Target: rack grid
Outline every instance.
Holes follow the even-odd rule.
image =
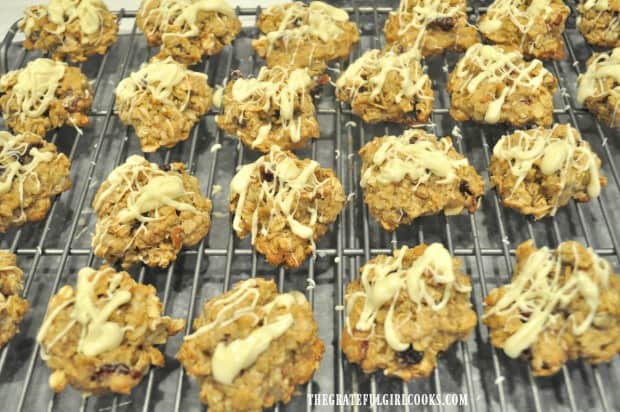
[[[332,229],[318,245],[316,254],[297,270],[270,267],[252,249],[248,240],[241,241],[232,233],[227,213],[227,187],[236,167],[259,157],[215,127],[212,110],[192,132],[190,139],[172,149],[145,156],[158,164],[181,160],[200,179],[204,192],[213,199],[215,211],[210,235],[193,249],[184,250],[166,271],[137,266],[130,271],[139,281],[156,285],[166,314],[187,319],[187,333],[204,300],[229,288],[237,280],[259,275],[277,280],[280,290],[306,290],[314,309],[327,349],[318,374],[289,405],[277,405],[275,410],[311,410],[303,393],[466,393],[469,403],[463,407],[441,406],[404,407],[400,409],[484,411],[541,410],[620,410],[620,398],[613,389],[620,384],[620,363],[617,358],[608,365],[593,366],[573,361],[554,377],[534,378],[525,362],[511,360],[490,346],[486,329],[480,322],[469,340],[454,346],[441,357],[432,377],[407,383],[377,375],[366,376],[343,359],[339,338],[344,322],[342,310],[345,286],[372,255],[390,252],[397,246],[439,241],[464,260],[464,268],[472,277],[472,300],[479,317],[483,311],[482,300],[490,289],[508,281],[516,245],[529,238],[552,247],[567,238],[579,240],[607,258],[617,270],[620,257],[618,244],[620,185],[616,164],[620,159],[620,133],[607,129],[574,102],[576,80],[591,52],[575,28],[573,5],[566,35],[567,60],[545,64],[559,79],[561,88],[555,98],[554,120],[574,124],[601,156],[609,183],[600,198],[587,204],[570,203],[553,218],[534,221],[502,208],[497,195],[488,189],[479,212],[450,217],[425,217],[391,234],[383,232],[364,207],[358,183],[360,162],[356,153],[364,143],[375,136],[402,132],[401,126],[365,125],[351,114],[349,107],[336,102],[331,86],[323,86],[316,100],[322,136],[297,155],[315,158],[325,167],[334,167],[350,198]],[[103,57],[95,57],[79,67],[92,79],[95,96],[90,125],[82,134],[65,127],[47,137],[72,159],[73,188],[56,199],[44,221],[12,231],[0,237],[0,247],[14,251],[25,274],[24,294],[33,306],[21,326],[22,331],[0,353],[0,398],[6,411],[200,410],[197,385],[188,378],[174,358],[182,337],[172,338],[164,348],[166,367],[152,370],[130,396],[107,396],[84,399],[72,389],[54,395],[47,386],[48,369],[40,359],[35,338],[49,299],[63,283],[73,283],[80,266],[102,264],[93,256],[89,244],[95,221],[90,204],[102,179],[131,153],[141,153],[132,130],[122,125],[114,112],[114,90],[116,83],[154,54],[135,25],[135,11],[120,10],[117,21],[131,28]],[[448,114],[449,100],[445,88],[447,74],[460,55],[450,54],[425,60],[425,68],[432,78],[436,99],[429,130],[441,136],[450,134],[456,125],[464,138],[455,138],[456,146],[486,179],[491,147],[509,128],[454,123]],[[230,71],[237,68],[245,74],[257,73],[261,63],[253,55],[249,41],[257,34],[255,27],[245,27],[232,46],[194,68],[208,74],[210,85],[224,85]],[[335,64],[329,69],[332,76],[369,48],[383,46],[382,27],[393,2],[338,1],[359,25],[362,39],[348,60]],[[21,67],[40,54],[24,51],[16,37],[16,23],[1,43],[1,66],[4,71]],[[472,24],[489,2],[480,2],[467,9]],[[252,19],[261,9],[236,9],[238,15]],[[387,410],[387,407],[353,408],[334,406],[328,410]]]

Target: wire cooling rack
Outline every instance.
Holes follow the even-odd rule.
[[[472,300],[479,317],[483,311],[482,301],[488,290],[509,280],[516,245],[532,237],[539,244],[555,247],[561,240],[574,239],[592,247],[619,269],[620,182],[616,165],[620,159],[620,133],[605,128],[575,103],[577,77],[592,52],[575,28],[574,4],[570,4],[573,10],[566,33],[567,59],[559,62],[546,62],[547,68],[559,78],[560,90],[555,97],[554,121],[574,124],[600,155],[609,183],[600,198],[587,204],[572,203],[560,210],[555,218],[533,221],[502,207],[494,191],[487,190],[480,209],[474,215],[425,217],[391,234],[382,230],[364,208],[359,185],[359,147],[375,136],[403,131],[399,126],[367,126],[351,115],[349,108],[336,102],[332,86],[323,86],[316,98],[322,136],[297,155],[316,159],[325,167],[334,167],[349,196],[344,210],[328,235],[318,243],[316,255],[296,271],[271,267],[252,251],[249,240],[240,241],[233,234],[227,210],[227,188],[236,168],[259,157],[216,129],[213,111],[203,118],[187,142],[145,157],[157,163],[184,161],[201,182],[203,191],[214,200],[213,224],[209,236],[195,248],[183,251],[167,270],[134,267],[131,272],[139,281],[155,285],[168,315],[187,319],[189,329],[204,300],[215,296],[239,280],[258,275],[277,280],[280,290],[307,290],[327,348],[318,373],[288,405],[278,405],[275,410],[310,410],[304,394],[385,393],[464,393],[468,398],[467,406],[426,406],[393,408],[401,410],[538,411],[620,410],[620,364],[617,357],[611,363],[594,367],[574,361],[553,377],[534,378],[525,362],[509,359],[490,346],[486,328],[479,323],[467,342],[456,344],[440,357],[437,368],[429,378],[406,383],[377,374],[368,376],[346,362],[339,348],[343,319],[342,310],[344,288],[370,256],[389,252],[398,246],[440,241],[463,260],[473,282]],[[135,12],[122,10],[118,14],[119,25],[130,27],[106,55],[92,58],[80,67],[93,81],[95,96],[90,125],[82,135],[67,127],[47,137],[71,158],[73,188],[56,199],[45,220],[0,236],[0,247],[14,250],[25,273],[24,293],[32,307],[21,325],[21,332],[0,353],[0,397],[3,411],[201,410],[197,384],[187,377],[174,357],[183,338],[174,336],[162,349],[166,357],[166,367],[152,370],[130,396],[106,396],[84,399],[73,388],[55,396],[47,386],[49,371],[39,357],[35,337],[50,298],[62,284],[75,282],[75,275],[82,266],[102,264],[90,251],[90,236],[96,222],[90,205],[97,189],[110,171],[140,149],[132,130],[122,125],[114,112],[114,88],[119,81],[154,54],[135,26]],[[445,90],[446,78],[460,56],[452,54],[426,59],[426,68],[432,79],[436,98],[429,130],[441,136],[450,134],[457,125],[463,137],[454,139],[457,146],[486,179],[491,147],[509,128],[455,123],[448,114],[449,100]],[[245,74],[257,73],[260,65],[249,44],[257,34],[255,27],[246,27],[232,45],[194,69],[207,73],[210,85],[224,85],[230,71],[237,68]],[[339,3],[359,25],[362,39],[348,60],[331,66],[332,77],[365,50],[383,45],[382,26],[395,3],[347,1]],[[2,43],[0,58],[4,71],[21,67],[40,55],[24,51],[14,25]],[[468,11],[472,24],[489,2],[475,3]],[[238,14],[252,23],[260,9],[237,9]],[[352,408],[332,406],[320,410],[348,410]]]

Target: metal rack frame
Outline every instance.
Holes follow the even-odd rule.
[[[340,336],[344,323],[343,312],[337,308],[343,305],[345,284],[357,274],[361,265],[373,255],[391,252],[398,245],[440,237],[452,254],[462,257],[470,267],[474,286],[472,300],[478,314],[483,313],[482,300],[492,286],[505,282],[511,270],[516,238],[512,221],[516,219],[525,225],[527,235],[540,243],[549,243],[540,236],[550,237],[554,246],[566,237],[562,232],[564,222],[557,217],[539,222],[513,215],[502,207],[496,193],[487,192],[483,211],[458,217],[422,218],[409,228],[387,235],[380,233],[361,200],[362,194],[359,186],[359,160],[355,155],[360,146],[379,132],[390,133],[396,129],[391,126],[378,131],[352,116],[349,108],[336,102],[331,95],[329,105],[318,106],[318,115],[335,125],[331,136],[312,141],[308,155],[316,159],[326,143],[333,147],[335,170],[351,197],[325,242],[320,243],[315,257],[310,258],[303,269],[312,285],[318,277],[334,293],[331,326],[334,340],[326,343],[333,359],[330,377],[333,386],[324,389],[339,393],[362,392],[381,393],[386,381],[394,391],[409,393],[423,389],[437,393],[445,393],[445,365],[440,362],[430,379],[409,383],[385,379],[377,375],[366,376],[345,362],[340,346]],[[557,393],[559,409],[577,411],[584,407],[577,395],[594,387],[597,396],[587,404],[606,412],[620,406],[620,400],[614,392],[606,390],[606,384],[620,382],[617,358],[610,365],[590,366],[583,363],[563,367],[551,385],[533,377],[526,365],[508,359],[489,345],[484,326],[479,322],[471,342],[461,342],[451,350],[463,368],[460,385],[450,387],[465,391],[469,398],[468,410],[515,410],[525,405],[539,412],[547,406],[540,393]],[[107,166],[101,159],[111,124],[118,121],[114,112],[114,98],[111,94],[101,108],[94,108],[89,115],[100,122],[87,167],[80,175],[74,212],[69,219],[64,242],[56,241],[52,233],[62,221],[58,215],[59,200],[55,201],[43,222],[9,232],[0,241],[23,260],[27,259],[24,293],[33,306],[45,309],[48,300],[67,278],[70,259],[79,258],[91,266],[96,262],[91,250],[75,243],[83,224],[81,218],[96,190],[96,173]],[[578,223],[579,237],[617,266],[619,258],[618,221],[612,204],[620,198],[620,181],[615,161],[620,155],[620,146],[608,144],[608,138],[620,135],[592,121],[592,116],[572,103],[570,79],[580,73],[584,63],[572,38],[565,34],[569,63],[553,62],[547,65],[560,81],[563,90],[556,98],[555,120],[568,121],[582,132],[584,122],[594,127],[589,135],[599,140],[605,171],[610,181],[605,195],[587,205],[572,203],[566,207]],[[195,248],[183,251],[180,256],[193,261],[188,299],[185,303],[186,333],[190,331],[192,322],[202,304],[201,284],[211,278],[223,291],[231,287],[238,260],[249,260],[248,274],[253,277],[262,272],[261,258],[229,230],[218,245],[211,244],[210,235]],[[158,370],[152,369],[131,397],[110,396],[103,401],[110,406],[86,399],[79,400],[78,410],[164,409],[185,410],[189,398],[197,398],[196,391],[187,392],[187,381],[183,368],[176,363],[171,370],[173,399],[161,407],[155,399],[162,377]],[[189,153],[185,160],[191,173],[200,172],[205,193],[211,198],[223,156],[218,150],[198,151],[205,138],[214,146],[231,140],[218,129],[213,134],[195,126],[189,141],[179,144]],[[34,376],[37,370],[46,368],[39,359],[39,348],[30,338],[26,351],[11,342],[2,350],[0,357],[0,382],[6,382],[15,373],[6,371],[10,358],[24,358],[25,364],[16,367],[21,389],[14,405],[16,411],[29,410],[36,385]],[[367,46],[381,47],[382,22],[392,8],[362,5],[352,0],[345,8],[360,27]],[[442,70],[439,76],[431,72],[437,96],[429,130],[439,134],[455,124],[449,117],[444,85],[447,72]],[[17,28],[15,23],[1,44],[1,66],[6,70],[21,67],[34,54],[24,51],[14,40]],[[181,263],[174,262],[161,276],[160,296],[166,313],[170,312],[179,279],[185,271]],[[229,52],[208,59],[200,67],[201,71],[226,73],[218,84],[223,85],[238,59],[234,47],[227,47]],[[118,79],[128,75],[137,42],[145,44],[134,23],[125,40],[128,45],[122,58]],[[482,155],[480,171],[488,169],[491,145],[497,136],[497,129],[481,128],[477,151]],[[520,370],[525,376],[527,399],[518,399],[504,380],[507,368]],[[107,53],[101,59],[95,74],[93,88],[96,95],[106,88],[106,69],[111,59]],[[54,395],[46,388],[40,392],[47,410],[62,410],[60,396],[76,400],[76,393]],[[128,127],[113,156],[112,168],[123,162],[131,144],[130,132]],[[287,290],[297,274],[280,267],[275,276],[280,290]],[[73,162],[88,136],[72,131],[74,141],[69,145],[68,156]],[[254,154],[237,144],[232,157],[236,168]],[[55,259],[51,279],[36,279],[45,259]],[[212,258],[224,259],[222,280],[213,274],[206,262]],[[469,132],[464,139],[456,139],[456,148],[464,153],[471,153]],[[47,297],[32,296],[34,281],[52,285],[44,291]],[[497,226],[496,241],[485,242],[485,226]],[[150,280],[151,269],[140,267],[136,278],[141,282]],[[173,149],[162,151],[165,163],[178,158],[178,152]],[[468,11],[473,22],[485,8],[476,4]],[[135,19],[135,12],[120,10],[118,21]],[[239,16],[255,16],[261,9],[236,9]],[[478,365],[479,352],[488,352],[489,363],[485,368]],[[449,59],[444,56],[433,60],[436,67],[450,67]],[[310,286],[307,296],[316,310],[317,292]],[[349,63],[365,49],[364,40],[349,59]],[[575,373],[584,375],[585,385],[575,385]],[[316,382],[305,387],[306,395],[317,391]],[[335,262],[328,269],[316,269],[327,260]],[[304,400],[287,408],[281,405],[274,408],[296,410],[294,406],[305,405]],[[256,62],[250,57],[249,72],[256,72]],[[55,143],[62,138],[57,131],[49,139]],[[216,113],[212,111],[202,120],[211,122]],[[209,164],[200,164],[199,157],[207,155]],[[492,388],[483,384],[490,379],[497,384]],[[12,395],[0,387],[0,397]],[[600,226],[590,226],[592,215]],[[573,73],[566,71],[566,64],[572,67]],[[491,378],[483,377],[486,372],[493,373]],[[241,36],[250,37],[247,29]],[[438,411],[451,409],[437,406]],[[491,277],[489,267],[495,268]]]

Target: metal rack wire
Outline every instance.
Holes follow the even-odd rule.
[[[453,254],[462,257],[473,284],[472,300],[479,316],[483,312],[482,300],[490,288],[508,281],[515,245],[528,238],[554,246],[566,237],[581,240],[618,267],[619,251],[618,234],[620,186],[616,164],[620,157],[620,134],[603,127],[574,103],[575,80],[591,51],[583,42],[571,19],[565,36],[568,53],[566,61],[547,65],[559,79],[562,90],[556,97],[555,120],[572,123],[603,157],[604,170],[610,181],[601,198],[588,204],[572,204],[560,210],[557,217],[536,222],[502,208],[496,195],[488,190],[480,210],[475,215],[421,218],[413,225],[388,235],[369,217],[361,199],[357,150],[372,137],[402,130],[396,126],[367,126],[351,115],[349,108],[336,102],[331,87],[323,87],[317,102],[322,137],[298,155],[319,160],[324,167],[334,167],[351,199],[328,235],[318,245],[317,253],[299,271],[270,268],[251,248],[249,242],[236,239],[225,214],[227,199],[214,189],[227,186],[236,167],[259,157],[216,129],[211,111],[193,131],[190,140],[146,158],[156,162],[183,161],[200,180],[207,195],[213,198],[215,214],[210,235],[195,248],[183,251],[176,262],[164,271],[141,267],[132,271],[139,281],[155,284],[167,315],[187,319],[187,332],[205,300],[230,287],[237,280],[257,275],[276,279],[281,290],[307,290],[320,325],[320,334],[327,348],[320,370],[298,397],[280,410],[310,410],[303,393],[435,393],[464,392],[470,398],[467,407],[429,406],[423,410],[544,410],[620,410],[618,394],[605,388],[620,385],[620,365],[617,359],[607,365],[592,367],[580,362],[571,363],[553,378],[534,378],[524,362],[510,360],[489,345],[486,328],[479,324],[471,339],[446,351],[432,377],[407,383],[377,375],[367,376],[346,362],[340,350],[340,335],[344,322],[342,310],[345,286],[371,256],[405,245],[441,240]],[[106,396],[84,400],[72,389],[56,396],[47,387],[48,368],[40,360],[34,339],[49,300],[61,284],[74,282],[77,268],[99,264],[88,247],[95,220],[89,205],[102,179],[129,155],[140,151],[132,130],[122,125],[113,111],[115,84],[152,55],[134,24],[135,12],[121,10],[117,20],[133,25],[106,56],[94,58],[80,67],[93,81],[96,98],[91,114],[92,123],[83,135],[66,128],[48,137],[72,159],[72,190],[58,197],[43,222],[26,226],[0,237],[0,247],[12,249],[26,274],[24,293],[32,306],[19,334],[0,353],[0,397],[5,411],[64,410],[200,410],[197,387],[173,358],[182,339],[173,337],[165,347],[166,367],[152,370],[131,396]],[[260,65],[252,53],[249,42],[256,33],[254,28],[246,28],[232,46],[195,68],[208,74],[211,85],[224,85],[232,68],[248,74],[256,73]],[[383,23],[391,8],[382,3],[351,0],[342,4],[359,26],[363,37],[348,63],[370,47],[381,47]],[[445,91],[446,76],[459,56],[450,55],[426,60],[426,68],[433,81],[436,97],[430,130],[439,135],[449,135],[455,125],[448,114],[449,100]],[[461,124],[463,139],[456,139],[456,145],[485,176],[492,145],[508,129]],[[3,70],[18,68],[39,55],[25,52],[15,37],[15,25],[1,44]],[[484,9],[484,4],[474,4],[469,13],[473,23]],[[239,16],[255,16],[261,9],[236,9]],[[332,67],[336,73],[346,62]]]

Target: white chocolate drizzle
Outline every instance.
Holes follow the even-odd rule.
[[[314,227],[318,220],[318,204],[309,209],[311,216],[308,222],[301,222],[294,217],[301,197],[316,199],[316,194],[323,184],[330,180],[319,181],[315,173],[319,168],[319,163],[313,160],[309,161],[306,165],[300,168],[297,164],[298,160],[290,157],[277,147],[253,163],[244,165],[232,179],[230,187],[231,196],[238,195],[233,224],[233,228],[237,231],[242,231],[242,216],[250,185],[254,182],[259,182],[258,200],[259,204],[273,204],[271,214],[268,222],[259,223],[259,205],[252,213],[251,223],[252,245],[258,234],[264,234],[268,232],[271,220],[274,216],[281,214],[285,217],[287,224],[292,232],[299,237],[310,241],[314,248]],[[260,178],[261,170],[272,175],[271,181],[265,181]]]
[[[479,27],[482,32],[491,33],[498,31],[502,26],[503,19],[508,17],[511,23],[524,35],[531,30],[535,22],[536,17],[545,19],[551,16],[552,11],[551,0],[495,0],[489,7],[485,16],[480,22]],[[522,42],[526,38],[523,35]]]
[[[103,2],[99,0],[50,0],[48,6],[41,6],[34,10],[36,14],[31,16],[29,12],[21,23],[25,34],[30,37],[39,20],[47,16],[50,22],[55,23],[56,29],[52,32],[55,34],[61,34],[65,32],[67,25],[78,19],[81,32],[86,35],[90,35],[100,32],[102,27],[103,17],[102,13],[108,9]]]
[[[362,87],[371,90],[370,98],[374,99],[381,94],[389,74],[393,72],[397,73],[401,80],[400,87],[401,91],[395,96],[395,103],[400,103],[403,98],[410,100],[415,97],[420,100],[433,100],[433,95],[424,93],[424,87],[431,83],[428,75],[422,73],[422,69],[419,63],[419,52],[414,49],[401,54],[390,51],[382,51],[374,49],[366,52],[345,70],[336,82],[336,87],[343,90],[347,90],[353,100]],[[414,69],[412,74],[412,66]]]
[[[310,92],[313,82],[306,69],[298,69],[290,70],[280,67],[268,68],[263,66],[256,78],[241,78],[235,81],[232,88],[232,99],[241,106],[241,118],[247,108],[254,107],[258,104],[262,104],[262,109],[266,114],[273,108],[279,111],[279,117],[284,128],[289,132],[290,138],[293,143],[299,142],[301,138],[302,115],[295,112],[295,106],[303,101],[305,95]],[[252,143],[252,148],[266,141],[273,126],[270,122],[260,127],[256,138]]]
[[[454,293],[469,293],[472,288],[468,285],[463,285],[459,283],[453,264],[452,258],[447,250],[439,243],[433,243],[427,247],[422,255],[418,257],[407,267],[403,266],[403,261],[409,249],[405,246],[397,251],[382,262],[378,263],[369,262],[363,267],[360,282],[364,290],[347,296],[346,302],[347,310],[346,324],[350,335],[352,335],[350,313],[358,298],[363,299],[364,305],[359,318],[353,327],[359,331],[368,331],[373,335],[375,327],[375,320],[380,309],[389,303],[389,308],[384,323],[384,336],[389,346],[396,351],[403,351],[409,348],[410,343],[401,341],[393,318],[396,303],[401,293],[407,293],[408,298],[418,306],[424,305],[435,311],[440,311],[445,307]],[[438,301],[428,282],[432,282],[433,287],[442,287],[441,297]]]
[[[81,327],[81,333],[78,343],[77,352],[90,357],[118,348],[122,343],[126,328],[115,322],[109,320],[113,313],[132,299],[131,292],[118,288],[123,274],[117,273],[110,277],[106,294],[102,296],[95,295],[95,287],[102,277],[115,272],[112,268],[108,268],[96,271],[91,268],[83,268],[78,274],[75,296],[67,300],[55,308],[52,312],[48,313],[37,335],[37,340],[41,345],[53,322],[64,309],[73,304],[71,320],[63,330],[47,345],[42,348],[42,358],[47,358],[46,351],[50,349],[78,323]]]
[[[436,184],[450,184],[457,178],[456,169],[469,165],[467,158],[456,159],[448,155],[453,147],[450,139],[438,139],[421,130],[409,129],[400,136],[386,136],[382,138],[382,143],[373,156],[370,166],[364,171],[360,183],[362,187],[375,184],[383,185],[400,182],[407,177],[419,184],[427,182],[433,176],[440,177]]]
[[[223,0],[142,0],[139,11],[139,14],[145,19],[145,23],[155,19],[152,32],[161,32],[165,36],[194,37],[200,35],[200,25],[199,12],[214,12],[220,15],[225,16],[234,17],[235,13],[227,1]],[[180,27],[180,31],[176,30]]]
[[[539,88],[543,83],[545,76],[552,76],[543,66],[541,60],[535,59],[528,62],[524,61],[522,55],[518,51],[506,52],[500,47],[479,44],[475,44],[468,49],[465,55],[457,64],[454,70],[455,75],[465,79],[463,86],[469,93],[473,93],[481,84],[490,82],[504,85],[503,90],[497,95],[493,96],[494,100],[489,103],[485,115],[484,122],[492,124],[499,122],[504,104],[507,98],[515,92],[518,87]],[[477,69],[473,73],[469,71],[469,66],[473,66]],[[539,74],[534,74],[537,70]]]
[[[597,98],[608,96],[616,96],[618,103],[614,109],[611,126],[615,127],[615,119],[620,109],[620,47],[614,49],[609,53],[600,53],[588,66],[586,72],[580,75],[578,82],[578,90],[577,99],[580,104],[584,104],[585,100],[592,97]],[[605,84],[608,79],[612,79],[612,85]]]
[[[0,79],[0,88],[7,90],[10,84],[15,80],[15,83],[12,88],[12,99],[7,100],[2,110],[6,113],[10,112],[9,107],[15,101],[19,108],[21,117],[40,117],[48,110],[50,103],[54,98],[61,81],[64,76],[68,64],[44,58],[39,58],[28,63],[25,68],[9,72]]]
[[[169,57],[164,60],[155,60],[147,64],[143,64],[139,71],[130,74],[130,76],[122,80],[116,88],[116,95],[121,105],[128,104],[132,106],[147,92],[156,100],[177,107],[178,110],[183,111],[189,103],[191,95],[190,79],[193,77],[198,78],[206,83],[208,79],[205,74],[189,70]],[[185,99],[180,103],[174,102],[171,98],[174,92],[174,88],[183,82],[185,82],[187,90]]]
[[[538,128],[525,131],[519,129],[512,135],[505,135],[498,141],[493,150],[493,156],[506,161],[509,167],[510,173],[517,178],[512,192],[519,187],[536,165],[545,176],[558,174],[560,189],[555,199],[551,215],[555,215],[559,206],[561,195],[568,183],[568,178],[571,171],[582,172],[588,171],[589,177],[586,190],[590,198],[596,198],[600,193],[601,189],[599,168],[597,164],[597,158],[585,141],[583,141],[576,130],[569,126],[565,126],[566,134],[562,137],[554,136],[555,131],[563,125],[555,124],[552,129]]]
[[[567,274],[558,251],[544,247],[533,252],[519,268],[511,283],[504,287],[504,294],[483,316],[511,314],[516,311],[523,323],[505,342],[502,348],[508,356],[515,358],[532,345],[543,331],[556,321],[556,316],[563,316],[554,312],[567,307],[581,294],[588,307],[588,315],[579,323],[572,315],[568,316],[573,322],[572,332],[576,335],[582,335],[590,326],[598,308],[600,294],[608,285],[609,277],[612,273],[609,263],[594,253],[591,249],[587,249],[593,262],[591,274],[579,269],[579,255],[575,243],[570,249],[568,242],[560,245],[563,254],[572,253],[574,261],[571,265],[571,276],[562,280]]]
[[[261,354],[267,350],[271,342],[284,334],[294,324],[294,317],[289,313],[270,318],[271,311],[278,307],[283,307],[290,310],[293,305],[304,305],[307,301],[304,295],[296,291],[277,295],[274,299],[263,305],[258,304],[260,293],[255,279],[249,279],[237,285],[227,297],[220,297],[213,303],[213,309],[217,308],[212,321],[201,326],[192,334],[185,337],[186,341],[195,339],[217,328],[227,326],[244,317],[251,317],[254,327],[261,322],[262,326],[257,327],[245,338],[236,339],[229,343],[221,342],[216,346],[212,359],[212,366],[213,376],[216,381],[223,384],[231,384],[241,371],[253,365]]]

